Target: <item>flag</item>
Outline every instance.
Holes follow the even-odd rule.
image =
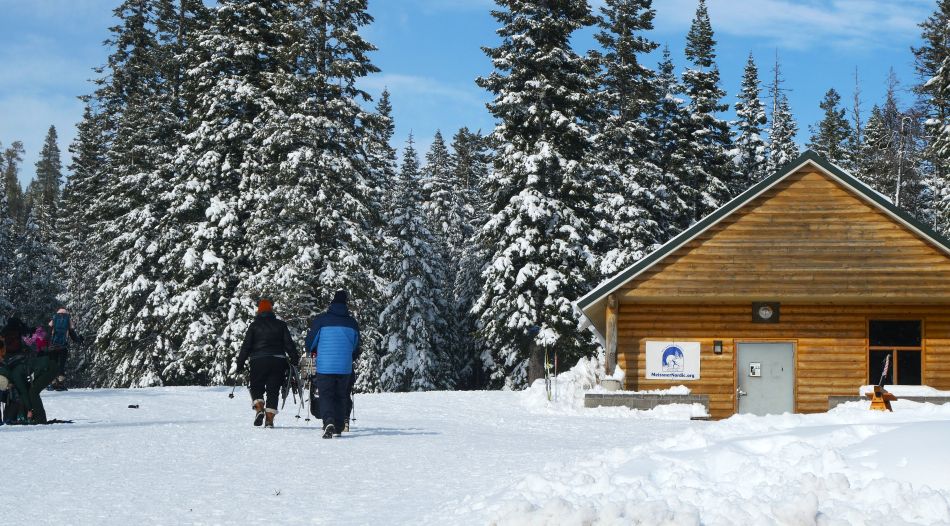
[[[886,357],[884,364],[883,371],[879,383],[879,385],[883,387],[885,379],[888,373],[891,355],[890,352]]]

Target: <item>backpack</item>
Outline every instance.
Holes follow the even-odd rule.
[[[68,344],[68,337],[70,326],[70,318],[69,314],[63,313],[57,313],[53,318],[52,324],[53,326],[51,341],[52,348],[65,348]]]

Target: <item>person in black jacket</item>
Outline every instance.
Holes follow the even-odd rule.
[[[260,426],[263,422],[266,427],[272,427],[277,410],[280,390],[285,381],[288,370],[288,363],[297,363],[300,357],[286,323],[275,316],[271,299],[261,299],[258,304],[257,314],[247,331],[237,362],[237,373],[242,372],[248,359],[250,359],[250,389],[255,413],[254,426]]]

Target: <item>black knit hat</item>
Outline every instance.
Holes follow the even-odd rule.
[[[332,301],[331,304],[335,303],[339,303],[346,304],[348,301],[348,294],[346,290],[341,289],[336,292]]]

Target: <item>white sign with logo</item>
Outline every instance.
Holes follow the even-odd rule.
[[[700,342],[671,342],[649,341],[646,344],[646,360],[645,379],[668,380],[698,380],[700,376]]]

